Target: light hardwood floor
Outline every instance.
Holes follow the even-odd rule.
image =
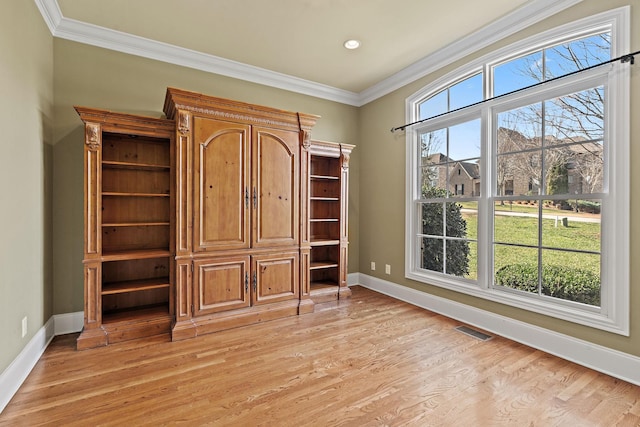
[[[167,336],[121,343],[108,347],[76,352],[75,334],[56,338],[0,417],[0,426],[73,425],[90,426],[99,425],[336,426],[640,426],[640,387],[635,386],[497,336],[484,342],[454,330],[460,323],[360,287],[354,287],[352,299],[333,308],[293,318],[282,319],[178,342],[169,342]]]

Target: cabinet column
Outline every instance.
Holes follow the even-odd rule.
[[[177,117],[177,131],[178,129],[176,148],[176,220],[177,224],[176,229],[176,256],[186,255],[191,254],[193,249],[192,238],[192,183],[193,159],[192,154],[192,143],[190,129],[191,129],[192,117],[190,113],[183,111],[179,111]]]
[[[77,343],[78,349],[107,345],[107,336],[101,328],[102,321],[101,304],[101,181],[101,154],[102,132],[100,124],[87,122],[85,126],[84,167],[84,200],[86,213],[84,223],[84,326],[83,333]]]
[[[300,180],[300,278],[300,299],[299,314],[310,313],[314,311],[314,303],[310,295],[310,254],[311,250],[310,239],[309,216],[310,212],[310,202],[309,198],[310,192],[309,172],[310,166],[310,132],[301,129],[300,134],[301,141],[300,162],[301,177]]]
[[[191,135],[193,117],[188,111],[177,110],[176,119],[176,162],[175,166],[176,188],[176,264],[175,309],[175,323],[172,329],[172,341],[196,337],[195,325],[191,322],[193,312],[193,297],[192,293],[193,273],[193,262],[191,258],[193,247],[193,221],[192,176],[193,172],[192,133]]]
[[[340,257],[339,280],[339,299],[347,298],[351,296],[351,291],[348,286],[347,282],[348,264],[348,185],[349,163],[351,148],[346,149],[342,144],[340,147],[340,161],[341,165],[340,172],[340,197],[341,201],[340,206]]]

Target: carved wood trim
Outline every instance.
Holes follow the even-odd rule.
[[[190,114],[184,111],[179,111],[178,113],[178,117],[177,124],[178,130],[182,136],[184,136],[189,132],[190,128]]]
[[[241,122],[247,124],[254,124],[290,130],[311,130],[319,116],[282,110],[275,108],[215,97],[199,93],[169,87],[167,89],[163,111],[168,119],[176,119],[180,110],[188,111],[194,114],[217,118],[228,121]]]
[[[105,132],[141,135],[167,138],[175,134],[175,129],[176,123],[172,120],[140,116],[85,107],[76,106],[74,107],[85,124],[85,141],[89,140],[89,131],[86,125],[99,126],[99,130],[91,129],[92,134]]]
[[[227,120],[250,122],[263,125],[289,128],[292,124],[290,122],[280,121],[248,115],[223,111],[212,109],[181,104],[176,104],[175,108],[179,110],[186,110],[194,113],[203,114]]]
[[[86,123],[85,128],[85,143],[90,151],[94,151],[98,150],[101,145],[101,139],[102,133],[100,124],[94,123]]]
[[[311,144],[311,134],[309,131],[305,130],[301,130],[301,143],[302,147],[306,150],[308,150]]]
[[[341,148],[341,162],[343,170],[347,170],[349,169],[350,151],[347,152]]]

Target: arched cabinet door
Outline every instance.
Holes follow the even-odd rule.
[[[250,226],[249,222],[250,200],[249,166],[251,157],[249,140],[251,133],[250,126],[201,117],[194,117],[194,163],[194,184],[194,251],[203,251],[249,248],[250,244]]]
[[[299,226],[300,222],[299,199],[299,134],[295,132],[256,127],[252,128],[252,154],[253,158],[252,169],[252,201],[253,205],[252,222],[252,247],[293,246],[299,244]]]

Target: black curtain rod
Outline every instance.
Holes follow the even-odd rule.
[[[389,129],[393,133],[399,130],[405,130],[407,127],[422,123],[426,121],[468,108],[478,105],[528,89],[544,84],[560,79],[579,73],[601,66],[619,61],[622,63],[627,63],[634,64],[634,56],[640,54],[640,51],[636,51],[607,61],[590,66],[589,67],[543,81],[503,94],[496,96],[443,113],[396,127]]]

